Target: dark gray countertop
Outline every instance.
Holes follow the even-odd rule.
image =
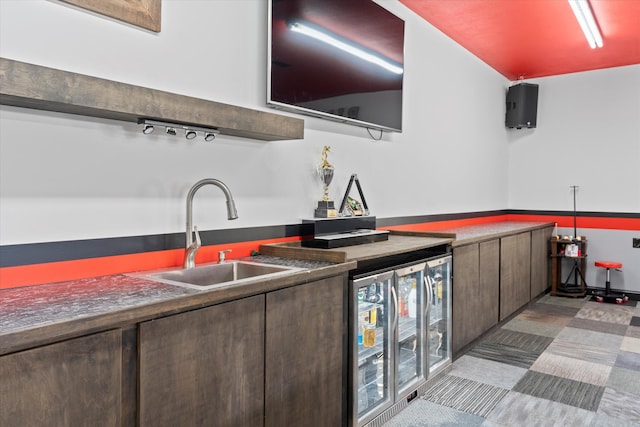
[[[255,256],[247,260],[290,266],[304,269],[270,280],[256,280],[245,285],[202,291],[148,280],[124,274],[113,275],[1,290],[0,295],[0,354],[5,354],[55,339],[62,339],[99,330],[107,326],[115,327],[133,323],[195,307],[208,305],[304,282],[325,276],[338,274],[354,267],[347,264],[340,265],[319,261],[294,260],[263,256]]]
[[[0,355],[55,341],[95,332],[112,327],[122,327],[157,317],[257,294],[346,272],[357,267],[357,261],[443,244],[462,245],[541,228],[553,226],[553,223],[508,221],[474,226],[459,227],[432,233],[391,236],[389,241],[332,250],[310,250],[303,248],[277,245],[279,249],[308,254],[312,258],[321,253],[330,258],[321,261],[275,254],[247,258],[254,261],[287,265],[304,269],[289,275],[226,288],[201,291],[147,280],[122,274],[0,290]]]
[[[504,221],[500,222],[451,228],[437,231],[443,233],[450,233],[455,235],[455,240],[452,244],[453,247],[499,238],[505,236],[554,226],[553,222],[514,221],[513,221]]]
[[[78,319],[165,300],[174,297],[199,292],[194,290],[131,277],[124,275],[114,275],[9,289],[0,291],[0,341],[3,334],[15,332],[49,324]]]

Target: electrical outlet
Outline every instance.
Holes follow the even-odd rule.
[[[640,248],[640,238],[633,238],[633,248]]]

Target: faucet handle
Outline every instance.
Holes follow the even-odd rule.
[[[201,239],[197,227],[198,226],[194,226],[195,240],[193,243],[186,248],[184,263],[184,268],[191,268],[195,267],[195,256],[197,252],[201,246]]]
[[[201,246],[201,240],[197,225],[196,227],[195,225],[194,227],[195,241],[195,246],[198,248],[202,247]]]
[[[232,252],[231,248],[226,250],[223,250],[219,251],[219,263],[221,264],[226,262],[225,257],[226,257],[226,253]]]

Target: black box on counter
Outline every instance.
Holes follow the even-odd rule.
[[[389,232],[382,230],[376,230],[376,216],[354,216],[352,217],[326,218],[318,218],[302,221],[302,232],[303,238],[301,245],[305,247],[321,248],[325,249],[349,246],[387,240]]]

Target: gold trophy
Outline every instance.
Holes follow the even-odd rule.
[[[324,146],[322,152],[322,162],[318,168],[318,173],[324,186],[324,193],[322,199],[319,201],[315,210],[315,218],[333,218],[337,217],[337,211],[332,200],[330,200],[328,191],[329,189],[329,185],[333,179],[334,167],[328,162],[327,157],[330,150],[330,146]]]

